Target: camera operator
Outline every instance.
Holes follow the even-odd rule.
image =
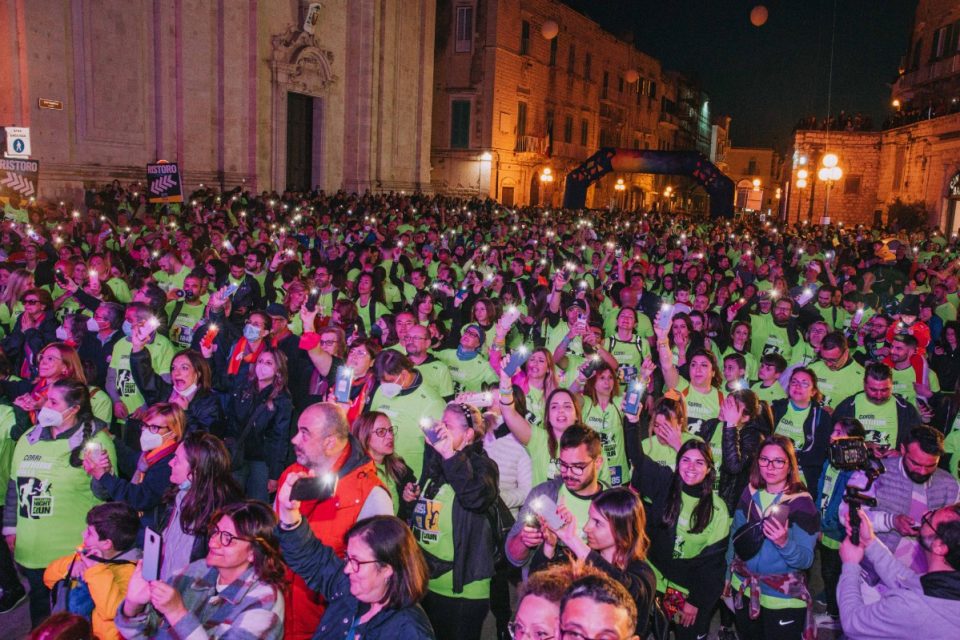
[[[904,566],[912,568],[914,572],[921,574],[927,571],[926,561],[918,542],[918,532],[921,525],[921,517],[930,510],[938,509],[960,501],[960,483],[947,472],[937,467],[943,452],[943,435],[929,427],[922,426],[912,429],[896,455],[883,458],[881,462],[885,470],[866,494],[874,497],[877,502],[876,507],[864,507],[880,540]],[[858,471],[847,484],[864,487],[865,475]]]
[[[887,546],[875,536],[869,518],[860,519],[860,545],[854,545],[849,536],[850,526],[847,522],[848,536],[840,546],[839,552],[843,565],[837,593],[843,632],[850,640],[913,637],[931,640],[955,638],[960,615],[960,505],[954,504],[935,510],[927,511],[921,518],[917,533],[927,568],[923,573],[904,568],[895,558]],[[886,588],[879,601],[865,604],[860,587],[860,562],[868,560]]]

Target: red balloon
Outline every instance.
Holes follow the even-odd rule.
[[[750,11],[750,22],[756,27],[760,27],[764,25],[768,18],[768,11],[766,7],[762,5],[757,5]]]

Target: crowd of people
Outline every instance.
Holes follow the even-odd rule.
[[[114,183],[88,194],[83,205],[10,201],[0,231],[0,477],[7,488],[0,551],[0,613],[27,601],[35,637],[158,638],[476,639],[491,613],[498,637],[519,640],[626,640],[637,638],[805,639],[831,627],[851,638],[953,637],[960,608],[960,263],[957,240],[933,230],[910,235],[854,225],[788,227],[770,219],[700,220],[678,215],[501,207],[495,202],[413,194],[267,193],[201,188],[180,204],[148,205],[143,185]],[[873,467],[851,468],[829,452],[860,441]]]

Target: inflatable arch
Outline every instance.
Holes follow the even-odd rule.
[[[624,149],[604,147],[567,175],[563,203],[563,208],[578,209],[585,207],[587,187],[609,172],[662,174],[690,176],[703,186],[710,197],[710,214],[712,218],[722,217],[731,218],[733,214],[735,187],[733,182],[702,154],[696,151],[667,151]]]

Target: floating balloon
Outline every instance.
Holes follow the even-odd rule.
[[[628,84],[632,84],[638,81],[639,77],[639,72],[634,69],[629,69],[625,72],[624,77]]]
[[[542,37],[548,40],[551,40],[557,36],[559,32],[559,26],[557,22],[553,20],[546,20],[541,27],[541,33]]]
[[[768,16],[768,9],[763,5],[757,5],[751,10],[750,17],[751,23],[756,27],[761,27],[767,22]]]

